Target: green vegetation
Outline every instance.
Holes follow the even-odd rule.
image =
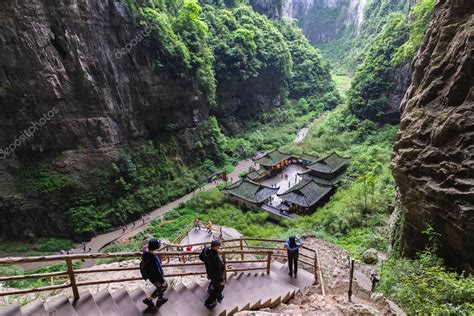
[[[396,65],[407,61],[414,57],[416,53],[421,45],[430,20],[435,3],[435,0],[419,0],[416,4],[412,11],[411,11],[409,19],[410,23],[409,27],[410,31],[409,39],[402,45],[398,48],[395,55],[392,59],[392,63]]]
[[[346,97],[347,93],[349,90],[351,86],[352,78],[346,75],[334,75],[334,73],[332,77],[335,84],[336,88],[343,97]]]
[[[57,272],[63,272],[67,271],[66,264],[55,264],[47,266],[33,269],[25,272],[23,269],[17,266],[0,266],[0,275],[5,276],[24,275],[37,274]],[[47,277],[48,278],[40,278],[21,280],[13,281],[9,281],[5,282],[6,286],[19,289],[31,288],[35,288],[47,286],[51,286],[51,278]],[[64,283],[68,281],[68,277],[55,277],[54,280],[55,284],[60,284]],[[79,269],[82,265],[82,261],[73,261],[73,269]]]
[[[437,235],[431,226],[424,232],[428,235],[431,244],[426,250],[419,252],[416,260],[397,257],[395,252],[391,257],[379,270],[381,281],[378,289],[394,300],[409,314],[454,315],[472,315],[474,311],[474,276],[463,276],[447,270],[441,259],[434,255],[438,248],[438,240],[441,236]]]
[[[62,175],[56,172],[49,170],[45,164],[35,163],[27,162],[29,163],[25,163],[25,167],[20,170],[16,179],[16,187],[20,192],[27,193],[35,192],[36,193],[49,193],[59,191],[71,187],[76,184],[76,179]]]
[[[309,44],[308,40],[303,35],[296,25],[280,21],[278,24],[279,29],[288,45],[293,63],[292,73],[288,80],[289,92],[289,98],[296,100],[301,98],[305,98],[310,102],[317,102],[321,103],[323,108],[328,109],[334,108],[340,100],[331,77],[328,63],[322,59],[320,52]]]
[[[31,252],[35,252],[39,254],[47,252],[58,252],[62,250],[68,250],[74,248],[74,244],[71,240],[54,238],[40,238],[30,242],[8,241],[4,241],[0,242],[0,251],[5,252]]]
[[[405,11],[406,6],[400,4],[391,6],[384,2],[376,7],[376,1],[371,2],[368,6],[366,11],[367,19],[362,32],[367,44],[364,48],[364,57],[358,57],[362,62],[357,69],[348,96],[348,102],[352,113],[362,119],[368,119],[379,122],[387,120],[387,111],[390,107],[390,96],[396,92],[396,88],[400,85],[400,69],[414,56],[421,44],[429,22],[434,5],[434,0],[424,0],[417,2],[408,15]],[[377,29],[381,32],[374,33]],[[380,17],[383,17],[381,25]]]
[[[396,51],[408,38],[408,28],[406,22],[406,17],[400,13],[393,13],[388,17],[388,21],[381,32],[376,38],[367,53],[363,62],[356,71],[348,97],[351,112],[362,119],[369,119],[375,121],[383,121],[390,105],[389,96],[394,93],[398,83],[397,78],[399,70],[393,66],[391,61]]]
[[[264,238],[273,236],[284,231],[289,223],[285,223],[281,226],[273,224],[267,220],[268,216],[267,213],[250,211],[244,212],[236,205],[227,201],[224,195],[216,189],[214,189],[207,192],[203,192],[198,194],[192,199],[181,207],[167,213],[163,221],[156,221],[149,227],[145,230],[144,234],[148,233],[153,235],[167,238],[171,240],[177,237],[184,227],[185,227],[196,218],[200,218],[201,222],[211,221],[213,224],[233,227],[246,236],[253,237],[260,237]],[[140,240],[141,234],[138,238]]]
[[[104,230],[138,218],[146,212],[150,211],[195,189],[198,185],[207,181],[207,176],[213,173],[227,161],[224,154],[225,138],[221,133],[216,120],[211,117],[208,121],[197,128],[193,136],[194,140],[193,148],[189,152],[188,162],[173,157],[180,157],[180,150],[177,144],[184,142],[173,138],[167,146],[155,143],[151,141],[122,154],[120,158],[113,164],[110,172],[101,172],[99,185],[100,191],[79,196],[76,200],[76,205],[68,209],[68,217],[76,234],[89,236],[100,230]]]

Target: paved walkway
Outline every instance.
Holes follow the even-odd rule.
[[[220,182],[215,182],[209,183],[184,196],[165,205],[145,215],[145,224],[142,219],[134,221],[136,226],[133,228],[133,222],[127,223],[127,229],[124,233],[122,227],[113,231],[104,234],[98,235],[93,238],[87,243],[87,247],[91,249],[90,253],[95,253],[100,252],[101,249],[112,242],[122,238],[129,238],[134,236],[145,229],[151,221],[164,215],[169,210],[179,207],[180,204],[190,200],[196,193],[207,191],[216,187]],[[234,181],[239,178],[239,174],[243,172],[247,172],[250,166],[254,164],[250,158],[239,162],[234,169],[234,171],[228,175],[230,181],[230,177]],[[20,265],[23,269],[27,270],[51,264],[52,262],[45,263],[41,262],[37,263],[24,264]],[[84,265],[85,267],[89,267],[94,264],[93,260],[88,260]],[[74,253],[83,253],[83,248],[75,249]]]
[[[298,164],[291,164],[281,171],[281,172],[270,178],[267,178],[260,183],[264,184],[264,185],[272,187],[272,185],[279,188],[278,195],[286,191],[295,185],[303,179],[297,174],[307,170],[307,169],[302,166]],[[272,198],[271,206],[277,206],[281,203],[281,199],[275,194]]]

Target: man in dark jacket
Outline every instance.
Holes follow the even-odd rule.
[[[224,279],[224,271],[225,269],[224,264],[219,255],[219,250],[221,244],[219,240],[213,240],[211,243],[211,248],[206,246],[202,251],[199,257],[205,264],[206,270],[207,275],[211,282],[209,288],[209,296],[204,304],[208,309],[212,309],[217,305],[217,301],[221,302],[223,298],[222,292],[224,288],[225,284]]]
[[[285,247],[287,250],[288,261],[289,267],[289,274],[291,278],[294,274],[295,279],[297,277],[298,263],[299,249],[303,244],[303,242],[296,236],[290,236],[288,240],[285,243]]]
[[[149,280],[157,289],[148,297],[143,300],[143,303],[150,307],[154,307],[153,300],[157,298],[156,306],[158,307],[167,302],[168,298],[164,297],[164,293],[167,289],[168,285],[164,278],[164,274],[163,270],[159,256],[154,253],[154,251],[159,249],[161,245],[160,241],[155,238],[151,238],[148,243],[148,246],[144,247],[142,257],[141,271],[144,278]]]

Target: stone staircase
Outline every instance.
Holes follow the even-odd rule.
[[[12,305],[0,310],[0,316],[46,315],[63,316],[121,316],[131,316],[147,314],[152,315],[174,316],[207,315],[230,315],[242,310],[254,310],[269,307],[273,307],[292,298],[299,291],[314,284],[314,275],[302,269],[298,270],[298,278],[289,278],[287,266],[275,261],[271,265],[271,271],[269,275],[263,272],[253,273],[247,272],[235,273],[229,276],[224,291],[225,299],[210,312],[203,304],[207,294],[208,281],[200,280],[191,282],[187,285],[179,284],[168,288],[165,294],[170,300],[158,309],[150,309],[141,302],[147,294],[140,287],[130,292],[123,289],[111,292],[106,289],[94,294],[88,292],[81,292],[81,298],[76,302],[63,295],[54,298],[45,303],[36,301],[22,307],[18,305]],[[263,267],[256,264],[248,264],[248,268]]]

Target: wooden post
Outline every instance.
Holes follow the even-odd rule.
[[[76,284],[75,274],[74,273],[72,261],[70,258],[66,258],[67,272],[69,276],[70,281],[70,285],[72,289],[74,300],[75,301],[79,300],[80,296],[79,295],[78,288]]]
[[[271,252],[269,252],[267,258],[267,275],[271,274],[270,273],[271,261]]]
[[[317,261],[318,262],[317,254],[318,253],[314,252],[314,276],[316,284],[318,284],[318,265]]]
[[[354,260],[351,260],[350,271],[349,289],[348,292],[348,301],[351,302],[352,290],[353,277],[354,269]]]
[[[241,238],[240,241],[240,251],[243,251],[243,242]],[[241,257],[242,262],[244,259],[244,255],[242,252]]]
[[[227,280],[227,274],[226,259],[225,254],[222,255],[222,256],[224,267],[224,282],[228,281]]]

